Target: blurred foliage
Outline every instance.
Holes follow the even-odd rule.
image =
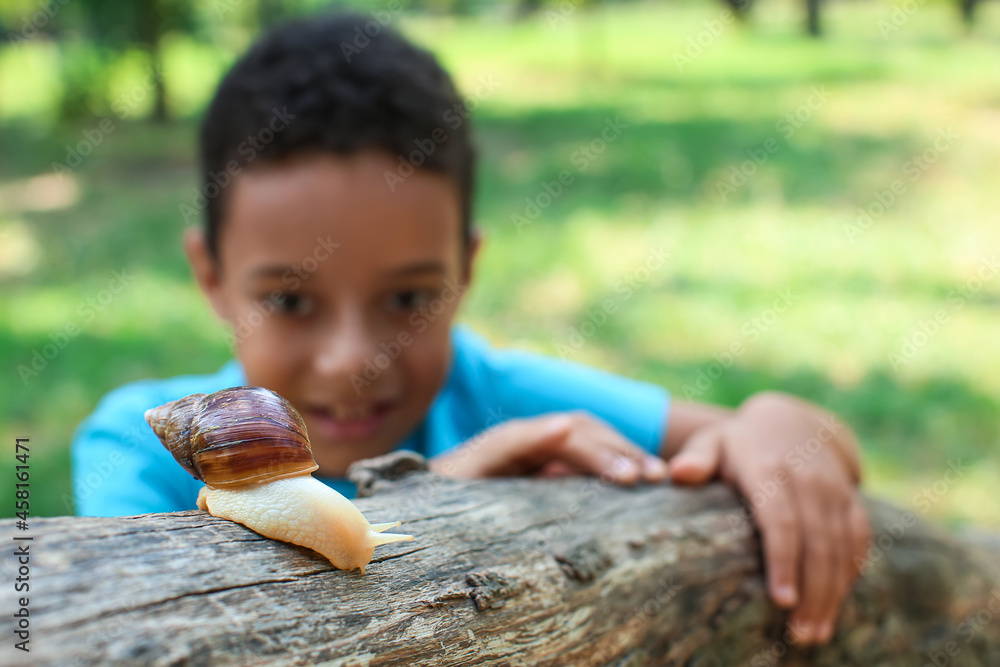
[[[868,490],[938,519],[999,527],[997,446],[1000,442],[1000,276],[991,276],[953,309],[948,294],[968,286],[999,247],[1000,97],[994,74],[1000,43],[1000,6],[984,5],[976,36],[964,36],[953,5],[927,3],[887,37],[883,26],[897,6],[883,3],[833,3],[826,14],[827,38],[819,43],[802,37],[799,3],[757,3],[749,25],[729,25],[688,64],[676,60],[722,11],[716,4],[587,6],[548,4],[517,22],[515,5],[474,5],[465,18],[438,14],[453,7],[424,2],[423,11],[391,16],[393,22],[439,55],[476,106],[475,126],[483,154],[477,213],[488,239],[464,319],[498,343],[525,346],[662,384],[681,397],[693,386],[700,400],[734,405],[761,388],[784,389],[831,407],[853,424],[863,441]],[[223,71],[263,25],[316,4],[216,0],[184,4],[159,40],[165,96],[173,123],[157,123],[148,52],[127,28],[134,16],[106,17],[122,37],[100,41],[80,13],[86,8],[113,13],[110,3],[67,3],[45,34],[0,46],[0,364],[8,373],[0,388],[0,420],[5,438],[32,437],[35,514],[69,513],[69,445],[73,430],[104,393],[131,379],[213,372],[230,357],[223,333],[191,281],[178,239],[185,224],[177,208],[195,188],[195,122]],[[670,253],[670,267],[654,273],[577,349],[570,344],[595,308],[660,245]],[[860,215],[948,127],[959,135],[862,234],[850,234]],[[780,147],[723,201],[718,186],[769,139]],[[942,306],[950,318],[901,365],[890,361]],[[617,117],[627,127],[583,168],[576,158]],[[40,6],[32,1],[0,4],[5,36]],[[22,380],[17,369],[66,334],[65,343],[39,374]],[[136,277],[90,318],[87,306],[107,288],[115,270]],[[797,301],[765,329],[754,325],[780,292],[791,289]],[[550,203],[538,197],[563,170],[574,180]],[[943,482],[951,460],[970,468],[957,482]],[[12,483],[0,490],[0,515],[12,512]],[[804,117],[789,137],[778,126],[790,114]],[[530,225],[514,225],[532,203],[542,210]],[[484,79],[496,82],[496,92],[474,97]],[[808,103],[819,87],[828,99],[814,109]],[[53,167],[76,160],[80,162],[60,178]],[[730,361],[724,354],[738,341],[744,350]],[[8,479],[13,447],[0,467]]]
[[[39,38],[46,38],[57,46],[61,76],[60,115],[64,120],[107,112],[112,100],[107,91],[116,66],[125,58],[139,54],[154,94],[152,115],[159,120],[165,120],[170,113],[169,102],[162,81],[162,50],[169,47],[170,40],[182,36],[199,44],[224,44],[234,31],[248,33],[289,17],[316,10],[326,4],[315,0],[158,0],[138,0],[127,2],[112,0],[52,0],[41,4],[24,0],[7,0],[0,8],[0,22],[11,25],[6,42],[15,48]]]

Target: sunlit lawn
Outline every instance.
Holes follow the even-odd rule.
[[[831,4],[825,41],[802,39],[793,6],[763,4],[752,29],[729,25],[689,63],[675,59],[720,11],[719,7],[622,6],[599,12],[579,10],[553,26],[546,15],[516,26],[495,21],[413,18],[401,22],[408,32],[440,54],[469,96],[479,91],[476,126],[483,153],[477,213],[488,239],[465,319],[499,344],[522,345],[664,384],[678,396],[735,405],[754,391],[776,387],[834,408],[855,426],[864,444],[868,491],[923,513],[929,505],[914,498],[926,489],[933,494],[928,516],[1000,528],[998,445],[1000,438],[1000,225],[1000,91],[995,76],[1000,47],[1000,7],[985,6],[977,35],[963,38],[952,6],[925,6],[886,40],[879,32],[889,4]],[[195,182],[193,119],[228,56],[177,39],[168,53],[166,82],[186,119],[166,128],[112,115],[116,125],[70,177],[38,180],[100,121],[48,128],[52,53],[41,44],[0,55],[0,359],[8,374],[0,395],[4,434],[31,436],[37,514],[67,514],[68,445],[73,429],[105,392],[131,379],[213,371],[230,356],[224,336],[192,285],[180,248],[180,202],[190,200]],[[23,380],[17,371],[69,324],[80,329],[38,375]],[[88,310],[118,270],[135,278],[99,312]],[[116,75],[119,95],[133,90],[143,71],[132,64]],[[763,151],[767,158],[743,182],[731,170]],[[639,268],[660,247],[669,255],[667,265],[647,273]],[[573,180],[553,199],[544,187],[566,171]],[[594,328],[602,302],[617,297],[620,309]],[[969,467],[956,483],[944,482],[950,461]],[[883,213],[878,204],[897,180],[897,194]],[[790,303],[781,314],[768,310],[781,293]],[[874,212],[859,226],[858,207]]]

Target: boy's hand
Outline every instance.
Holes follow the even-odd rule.
[[[831,415],[790,396],[770,393],[751,398],[734,414],[701,427],[686,439],[670,462],[671,477],[677,483],[703,483],[717,474],[733,485],[749,500],[762,535],[770,594],[779,606],[794,609],[788,623],[796,641],[804,643],[825,643],[830,639],[841,604],[858,572],[854,559],[866,560],[871,527],[855,486],[860,476],[855,441],[849,428]]]
[[[536,474],[551,476],[582,473],[602,476],[621,484],[632,484],[640,480],[655,482],[665,480],[669,473],[667,464],[659,457],[648,454],[604,422],[584,412],[567,412],[506,421],[484,432],[452,451],[431,459],[429,463],[431,469],[448,476],[466,478]]]

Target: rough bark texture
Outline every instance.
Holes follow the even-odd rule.
[[[313,551],[261,537],[239,525],[196,511],[109,519],[64,517],[31,521],[30,654],[14,650],[10,633],[0,650],[2,664],[61,665],[246,665],[398,665],[847,665],[1000,665],[1000,548],[989,540],[962,540],[880,502],[869,502],[878,548],[843,611],[837,635],[830,646],[809,649],[792,646],[784,631],[784,615],[767,599],[757,536],[732,492],[719,484],[692,490],[664,486],[621,489],[594,479],[455,481],[416,471],[389,482],[361,469],[356,475],[374,495],[356,502],[372,523],[400,519],[416,541],[379,547],[366,575],[338,571]],[[0,587],[0,609],[7,618],[17,602],[9,579]],[[0,539],[9,545],[22,533],[4,521]],[[411,465],[395,461],[388,477],[399,477]]]

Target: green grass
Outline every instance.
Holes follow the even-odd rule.
[[[715,6],[636,5],[577,12],[553,27],[544,13],[520,25],[473,19],[405,18],[403,28],[440,55],[469,95],[485,76],[500,84],[475,110],[483,163],[476,213],[488,239],[464,319],[496,341],[558,354],[593,310],[660,245],[670,254],[667,266],[654,272],[571,358],[666,385],[680,396],[736,341],[744,350],[699,399],[735,406],[752,392],[772,388],[793,392],[840,412],[862,438],[868,491],[915,509],[914,496],[942,479],[950,461],[961,460],[972,468],[934,503],[928,515],[948,522],[1000,527],[1000,508],[991,493],[1000,483],[995,451],[1000,440],[1000,274],[990,275],[978,289],[955,295],[999,251],[1000,93],[993,76],[1000,45],[1000,8],[986,4],[975,35],[962,36],[953,7],[928,3],[886,40],[879,27],[892,5],[832,3],[826,18],[828,37],[818,42],[801,37],[796,5],[762,5],[751,28],[730,25],[682,70],[673,60],[720,10]],[[165,129],[133,118],[120,121],[69,180],[37,182],[98,120],[73,126],[48,124],[58,87],[51,50],[40,44],[0,55],[0,361],[8,373],[0,398],[5,437],[32,436],[35,509],[41,515],[67,513],[68,445],[74,428],[105,392],[131,379],[213,371],[230,356],[222,332],[193,286],[178,242],[184,223],[177,209],[194,187],[194,117],[231,54],[175,40],[168,52],[167,84],[184,119]],[[82,329],[39,376],[24,384],[15,370],[70,321]],[[574,182],[520,233],[511,220],[565,169]],[[717,183],[768,140],[779,148],[724,202]],[[852,241],[845,229],[897,178],[907,186],[892,207]],[[136,279],[89,323],[77,310],[123,268]],[[617,117],[628,126],[582,172],[572,156]],[[902,366],[889,359],[941,307],[949,320]],[[913,181],[905,170],[906,162],[931,147],[940,130],[951,127],[960,137]],[[775,123],[806,104],[815,86],[829,96],[787,140]],[[765,328],[753,323],[785,289],[796,301]],[[142,67],[121,65],[114,85],[126,92]],[[13,502],[0,499],[0,514],[9,516]]]

